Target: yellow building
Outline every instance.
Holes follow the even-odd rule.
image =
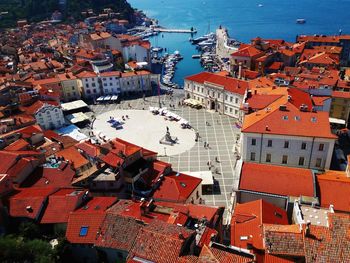
[[[348,120],[350,111],[350,92],[338,91],[333,91],[332,98],[332,102],[330,112],[330,117],[345,120],[347,124]]]
[[[63,99],[66,103],[68,101],[79,100],[81,97],[81,81],[77,78],[70,72],[71,73],[66,73],[57,75],[58,80],[59,79],[62,90]]]

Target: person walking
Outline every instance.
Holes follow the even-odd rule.
[[[204,144],[204,148],[208,147],[207,146],[207,142],[205,140]]]
[[[206,148],[210,149],[209,144],[208,142],[206,146],[208,146]]]
[[[215,160],[218,164],[219,162],[218,157],[216,155]]]

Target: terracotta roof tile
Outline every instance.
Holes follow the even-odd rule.
[[[336,139],[335,135],[331,133],[329,121],[329,116],[328,112],[302,112],[288,101],[287,103],[280,105],[285,105],[288,109],[285,111],[280,110],[278,105],[268,111],[262,110],[256,112],[245,116],[242,132],[249,133],[255,133],[270,134],[296,136],[311,137]]]
[[[334,209],[339,211],[343,211],[350,212],[350,178],[346,176],[346,173],[342,171],[332,171],[328,170],[323,174],[317,175],[317,181],[319,186],[321,207],[329,207],[330,205],[334,205]]]
[[[154,221],[140,230],[135,241],[134,245],[129,254],[129,258],[134,258],[135,256],[144,259],[153,261],[159,263],[171,263],[176,262],[181,255],[183,248],[186,243],[185,241],[194,234],[194,231],[189,230],[183,227],[168,224],[160,221],[154,220]]]
[[[184,174],[180,173],[172,172],[171,174],[164,176],[164,177],[158,189],[154,191],[153,197],[156,199],[166,201],[170,201],[170,200],[178,202],[185,202],[191,195],[201,182],[201,179]]]
[[[107,212],[107,214],[101,226],[100,234],[95,242],[95,246],[121,250],[130,251],[141,228],[144,227],[142,223],[136,221],[135,219],[118,215],[111,214]]]
[[[303,235],[300,230],[299,225],[282,226],[282,229],[279,229],[277,225],[273,225],[263,224],[264,247],[266,248],[266,252],[271,254],[278,255],[285,255],[302,256],[305,254],[304,249]]]
[[[246,162],[243,165],[241,175],[239,189],[272,194],[286,196],[307,196],[312,197],[316,196],[315,190],[314,176],[312,170],[299,168],[281,166]]]
[[[28,188],[18,189],[21,191],[15,195],[10,198],[10,205],[9,203],[10,208],[9,212],[12,217],[22,217],[34,219],[38,219],[42,210],[44,203],[49,195],[55,192],[57,189],[52,187],[42,188],[37,188],[31,187],[33,188]]]
[[[83,157],[80,153],[74,146],[67,148],[60,151],[56,153],[57,156],[62,157],[66,160],[73,164],[74,168],[74,169],[78,169],[89,163],[89,161]]]
[[[70,212],[74,211],[80,203],[80,198],[84,195],[84,191],[71,188],[69,189],[62,189],[49,196],[47,206],[41,220],[41,224],[50,224],[67,223]]]
[[[201,73],[187,77],[186,76],[186,80],[187,80],[203,84],[206,83],[212,84],[216,85],[221,86],[226,90],[230,92],[237,93],[243,95],[248,87],[248,82],[246,81],[233,78],[219,75],[217,74],[206,72],[201,72]]]
[[[68,220],[66,235],[67,240],[72,243],[81,244],[94,244],[98,236],[99,231],[102,223],[106,215],[106,210],[116,202],[116,197],[95,197],[86,204],[81,208],[71,213]]]
[[[244,248],[247,248],[247,244],[251,244],[258,249],[262,249],[263,247],[262,231],[261,224],[266,223],[288,224],[288,220],[286,211],[271,204],[263,200],[258,200],[242,204],[237,204],[234,211],[231,222],[231,245]]]

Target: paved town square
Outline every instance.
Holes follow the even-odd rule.
[[[204,203],[208,205],[224,206],[228,210],[231,206],[231,194],[232,190],[237,190],[240,176],[235,174],[236,155],[234,154],[236,138],[240,135],[240,130],[235,127],[235,119],[215,112],[204,109],[197,110],[186,106],[179,106],[179,102],[183,100],[183,95],[182,91],[178,91],[171,97],[168,95],[162,95],[160,99],[162,107],[166,107],[170,110],[188,121],[194,130],[182,129],[178,123],[174,122],[166,121],[159,115],[154,116],[149,111],[150,106],[159,107],[159,98],[156,96],[131,100],[125,100],[117,104],[91,105],[91,107],[94,112],[96,119],[93,126],[94,130],[103,131],[103,134],[111,138],[118,137],[152,150],[157,150],[159,155],[159,159],[171,163],[174,171],[185,172],[208,171],[210,165],[214,178],[214,188],[213,193],[203,194]],[[179,145],[172,146],[164,146],[158,142],[161,136],[164,136],[166,129],[167,125],[172,136],[179,137],[180,140]],[[129,119],[125,121],[124,128],[120,130],[111,127],[107,121],[111,116],[115,118],[120,118],[124,115],[129,115]],[[198,142],[195,142],[195,134],[198,130],[200,138]],[[142,129],[136,127],[141,121],[143,124]],[[182,140],[186,140],[186,146],[182,145]],[[170,108],[170,104],[175,105],[175,109]],[[204,143],[209,144],[209,147],[204,148]],[[136,134],[133,129],[137,129]]]

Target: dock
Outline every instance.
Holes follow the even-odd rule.
[[[158,28],[154,28],[153,31],[158,32],[175,33],[197,33],[197,30],[193,29],[194,30],[180,29],[174,29]]]

